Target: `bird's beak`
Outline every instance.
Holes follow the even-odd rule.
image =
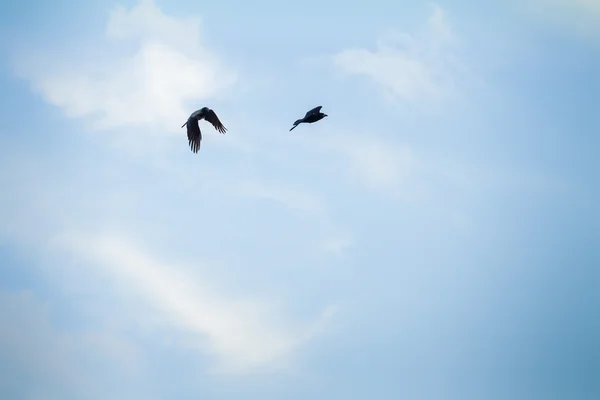
[[[329,115],[325,114],[324,113],[324,117],[327,117]]]

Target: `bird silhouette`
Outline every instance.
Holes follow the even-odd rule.
[[[197,153],[200,148],[200,144],[202,137],[199,125],[199,120],[203,119],[212,124],[218,132],[224,134],[227,130],[223,125],[213,110],[207,107],[204,107],[193,112],[189,117],[187,121],[183,124],[181,128],[187,125],[187,135],[190,147],[192,152]]]
[[[318,106],[308,111],[305,116],[301,119],[296,120],[293,125],[294,125],[290,130],[290,131],[297,127],[299,124],[304,123],[313,123],[318,121],[325,117],[329,116],[328,115],[321,112],[320,111],[322,107],[323,106]]]

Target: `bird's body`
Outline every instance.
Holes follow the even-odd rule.
[[[187,126],[187,134],[190,147],[193,153],[197,153],[200,148],[200,144],[202,137],[199,125],[199,120],[203,119],[212,124],[216,130],[223,134],[227,131],[213,110],[207,107],[204,107],[193,112],[188,119],[181,127]]]
[[[329,115],[320,112],[322,106],[318,106],[308,111],[304,117],[304,118],[296,120],[293,125],[294,125],[290,130],[290,131],[297,127],[300,123],[313,123],[318,121]]]

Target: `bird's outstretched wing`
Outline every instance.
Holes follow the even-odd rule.
[[[190,117],[187,122],[187,135],[190,147],[192,152],[196,153],[199,151],[202,138],[198,120],[192,117]]]
[[[323,106],[318,106],[310,110],[306,113],[305,117],[310,116],[308,115],[319,113],[322,107]]]
[[[204,119],[210,123],[214,126],[216,130],[223,134],[227,131],[227,130],[223,125],[217,116],[215,112],[211,109],[209,109],[205,114]]]

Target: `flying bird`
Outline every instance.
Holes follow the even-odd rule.
[[[186,123],[183,124],[181,128],[187,125],[187,135],[190,147],[193,152],[197,153],[200,148],[200,144],[202,137],[199,125],[199,120],[203,119],[212,124],[216,130],[223,134],[227,131],[213,110],[207,107],[197,110],[190,115]]]
[[[325,117],[329,116],[328,115],[321,112],[320,111],[322,107],[323,106],[318,106],[308,111],[305,116],[301,119],[296,120],[293,125],[294,125],[290,130],[290,131],[297,127],[300,123],[313,123],[318,121]]]

